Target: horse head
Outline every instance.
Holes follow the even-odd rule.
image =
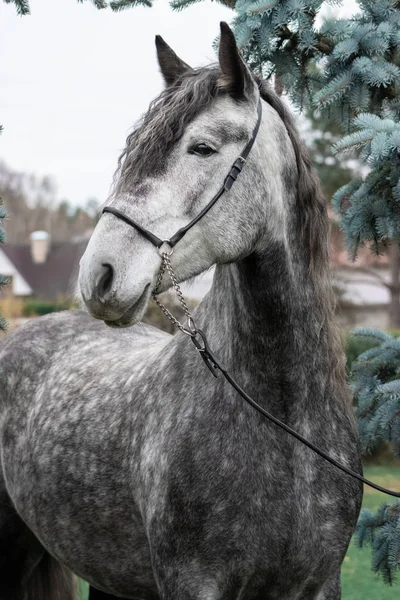
[[[227,25],[222,22],[218,65],[199,69],[192,69],[177,56],[161,37],[156,38],[158,60],[166,87],[128,138],[126,147],[120,158],[113,191],[107,205],[152,232],[161,240],[168,239],[200,213],[223,185],[230,168],[251,138],[258,118],[257,106],[260,101],[260,85],[241,58],[233,34]],[[291,179],[296,171],[296,159],[285,125],[274,108],[263,100],[263,116],[258,134],[242,172],[236,183],[177,244],[171,260],[179,282],[202,273],[213,265],[234,262],[251,254],[259,246],[284,237],[286,212],[284,188],[284,177]],[[81,262],[79,281],[82,296],[91,314],[113,326],[128,326],[141,319],[155,285],[160,265],[160,256],[157,248],[142,235],[113,214],[105,213],[100,219]]]

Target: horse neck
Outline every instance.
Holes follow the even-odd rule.
[[[272,243],[262,251],[254,254],[235,264],[217,267],[211,291],[199,307],[196,320],[207,333],[211,347],[239,381],[257,391],[268,390],[269,407],[275,396],[277,408],[282,408],[282,396],[289,404],[291,397],[300,407],[302,398],[324,394],[332,368],[330,357],[331,353],[328,327],[329,323],[324,305],[325,299],[318,296],[317,287],[306,266],[300,259],[295,262],[283,243]]]

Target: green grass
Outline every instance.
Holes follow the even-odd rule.
[[[87,583],[82,580],[80,580],[80,584],[81,600],[87,600],[88,596],[88,589],[89,587]]]
[[[352,541],[342,567],[342,600],[400,600],[400,573],[398,583],[391,587],[383,583],[382,579],[371,571],[371,548],[358,549],[353,541]],[[367,466],[365,470],[365,477],[385,487],[400,491],[400,467],[376,466]],[[389,497],[365,486],[363,507],[375,510],[384,502],[391,501]],[[87,585],[82,581],[82,600],[87,600]]]

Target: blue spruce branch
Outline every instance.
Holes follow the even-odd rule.
[[[400,503],[390,505],[384,503],[375,514],[368,510],[363,510],[360,517],[356,530],[356,537],[359,548],[369,545],[373,547],[373,554],[372,569],[382,575],[385,582],[391,584],[395,582],[397,573],[400,569]]]

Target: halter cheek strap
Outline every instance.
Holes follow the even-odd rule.
[[[229,191],[237,179],[241,172],[248,156],[252,148],[258,133],[261,122],[262,114],[261,98],[258,103],[257,112],[257,121],[252,133],[252,135],[241,154],[234,162],[222,186],[210,201],[196,217],[185,226],[180,229],[168,240],[162,240],[154,234],[126,215],[122,212],[112,206],[108,206],[103,209],[103,213],[107,212],[112,214],[137,230],[149,241],[159,249],[165,242],[172,249],[183,237],[202,217],[206,215],[225,191]]]

